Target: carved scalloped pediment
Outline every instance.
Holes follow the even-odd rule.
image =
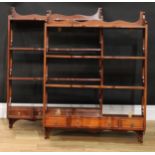
[[[49,12],[45,15],[32,14],[30,15],[20,15],[20,14],[16,12],[15,8],[11,8],[11,19],[18,20],[42,20],[48,23],[49,26],[53,26],[59,27],[57,26],[68,27],[101,27],[120,28],[129,28],[143,27],[147,22],[145,18],[145,12],[140,11],[140,15],[138,20],[134,22],[132,22],[121,20],[112,21],[108,22],[103,19],[102,9],[100,8],[98,8],[97,12],[93,15],[92,16],[78,15],[65,15],[52,13],[52,11],[47,11]]]
[[[46,20],[46,16],[42,15],[35,14],[27,15],[22,15],[16,12],[15,8],[13,6],[11,9],[11,13],[10,17],[11,19],[20,20],[41,20],[45,21]]]

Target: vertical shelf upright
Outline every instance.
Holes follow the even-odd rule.
[[[99,60],[99,66],[100,80],[100,84],[101,86],[104,85],[104,73],[103,60],[102,59],[104,55],[104,39],[103,41],[104,38],[103,33],[103,29],[100,29],[100,42],[101,52]],[[101,116],[103,112],[103,89],[99,89],[99,104],[100,102]]]

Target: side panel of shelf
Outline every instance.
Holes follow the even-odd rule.
[[[148,83],[147,78],[147,72],[148,72],[147,70],[148,66],[147,68],[148,62],[148,25],[145,26],[144,35],[144,41],[143,45],[144,43],[143,47],[145,59],[144,66],[143,77],[144,75],[144,94],[143,101],[144,99],[143,103],[143,107],[144,121],[144,132],[146,129],[146,112],[147,98],[147,90],[148,92],[147,87],[148,87],[147,84],[148,86],[147,81]]]
[[[11,98],[12,90],[11,85],[12,87],[12,81],[9,81],[10,75],[11,77],[12,69],[12,56],[10,52],[10,49],[12,41],[12,31],[10,19],[8,17],[8,40],[7,55],[7,93],[6,91],[7,95],[7,115],[8,117],[8,112],[11,105]]]
[[[100,84],[101,86],[104,85],[104,71],[103,60],[100,59],[99,62],[99,68],[100,80]],[[100,57],[103,57],[104,55],[104,42],[103,38],[104,40],[103,29],[99,29],[99,33],[100,43],[101,52],[100,50],[101,54],[100,52]],[[103,108],[103,89],[100,89],[99,92],[99,101],[101,114],[102,116]]]
[[[46,24],[45,22],[44,29],[44,46],[43,61],[43,125],[45,120],[45,115],[47,108],[47,92],[46,88],[47,76],[48,76],[47,73],[48,75],[47,71],[48,73],[47,68],[47,59],[46,58],[48,46],[47,43],[48,45],[48,37]]]

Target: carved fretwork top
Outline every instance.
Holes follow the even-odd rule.
[[[97,12],[93,15],[92,16],[78,15],[72,15],[70,16],[52,13],[52,11],[47,11],[49,12],[45,15],[32,14],[30,15],[20,15],[20,14],[16,12],[15,8],[11,8],[11,15],[9,15],[9,19],[12,20],[19,20],[26,21],[30,20],[42,21],[46,22],[46,26],[49,27],[89,27],[108,28],[144,28],[147,24],[147,22],[145,18],[145,12],[140,11],[140,15],[138,20],[134,22],[130,22],[122,20],[118,20],[109,22],[106,22],[103,18],[102,8],[98,8]]]

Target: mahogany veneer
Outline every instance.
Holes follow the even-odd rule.
[[[124,115],[119,116],[117,115],[101,115],[99,109],[93,109],[87,108],[83,109],[73,108],[51,108],[53,109],[49,109],[46,113],[44,121],[44,125],[47,127],[54,128],[83,128],[88,129],[86,128],[95,129],[101,129],[106,130],[104,129],[113,130],[135,130],[140,131],[138,130],[143,130],[143,126],[144,126],[143,122],[143,118],[139,116],[136,116],[130,117],[126,115],[122,116]]]
[[[23,107],[19,106],[13,106],[9,108],[7,114],[8,112],[7,116],[9,120],[9,127],[12,128],[14,123],[18,120],[24,119],[25,120],[32,120],[30,121],[41,120],[42,118],[42,107],[33,107],[21,106]]]
[[[9,122],[11,128],[13,124],[16,120],[24,119],[29,120],[34,120],[43,119],[43,124],[45,131],[45,138],[49,137],[49,130],[53,128],[70,129],[100,130],[111,130],[130,131],[134,131],[137,133],[139,142],[143,142],[143,135],[145,131],[146,127],[146,116],[147,94],[147,73],[148,33],[148,26],[145,17],[145,13],[141,12],[138,20],[134,22],[129,22],[120,20],[109,22],[104,21],[101,8],[99,8],[95,14],[91,16],[79,15],[66,16],[59,14],[54,14],[50,11],[45,15],[39,15],[35,14],[29,15],[21,15],[16,12],[13,7],[11,13],[8,18],[8,53],[7,84],[7,114]],[[143,43],[142,56],[115,56],[105,55],[104,42],[104,38],[103,29],[139,29],[143,31]],[[66,28],[83,28],[85,29],[90,28],[94,28],[98,30],[99,38],[99,48],[49,48],[49,41],[48,30],[55,28]],[[99,104],[99,108],[95,109],[87,108],[54,108],[48,106],[48,96],[47,89],[51,88],[80,89],[94,89],[98,90],[99,95],[98,100]],[[103,102],[103,91],[106,89],[130,90],[134,91],[137,90],[143,92],[141,98],[141,115],[104,115],[102,112],[104,107]],[[142,61],[143,63],[141,70],[141,75],[142,85],[131,86],[125,85],[105,85],[104,80],[104,66],[103,64],[104,60],[112,61],[119,60],[127,60]],[[99,77],[95,78],[90,77],[86,78],[78,77],[50,77],[48,74],[48,59],[68,59],[68,61],[71,59],[83,59],[83,61],[94,59],[98,60],[99,73]],[[12,80],[29,81],[37,80],[43,82],[43,107],[19,107],[11,105],[12,99]],[[13,32],[11,24],[17,22],[15,23],[25,21],[33,22],[34,21],[39,23],[41,22],[44,26],[44,48],[22,47],[12,47],[13,37]],[[12,76],[13,63],[12,59],[12,55],[21,52],[38,52],[38,54],[42,53],[44,63],[43,64],[43,77],[20,77]],[[72,52],[85,52],[89,53],[86,55],[74,54],[73,56]],[[92,82],[89,85],[80,83],[81,82]],[[94,52],[99,53],[96,55],[89,55]],[[59,54],[62,52],[68,52],[65,54]],[[72,82],[72,84],[67,84],[67,82]],[[98,84],[92,84],[94,82],[98,82]],[[58,83],[63,81],[64,84]],[[73,82],[80,82],[77,84]],[[53,81],[57,83],[52,83]]]
[[[91,130],[89,129],[102,130],[116,130],[129,131],[129,130],[137,132],[139,142],[143,142],[143,134],[145,130],[146,126],[146,113],[147,91],[147,29],[147,24],[144,12],[141,12],[139,19],[135,22],[128,22],[119,20],[111,22],[107,22],[103,20],[102,11],[100,8],[94,16],[85,16],[79,15],[67,16],[55,14],[49,12],[47,16],[47,21],[44,27],[44,62],[43,91],[43,101],[44,105],[43,110],[43,123],[45,130],[45,138],[48,138],[48,134],[49,130],[53,128],[74,129],[84,129]],[[59,54],[58,51],[68,52],[77,51],[76,49],[68,49],[70,48],[50,50],[49,47],[49,38],[48,34],[50,29],[55,28],[65,28],[63,27],[72,28],[97,28],[99,32],[100,44],[100,55],[85,55]],[[48,59],[85,59],[83,60],[91,59],[95,59],[99,61],[99,73],[100,83],[96,85],[92,84],[63,84],[59,83],[59,81],[57,78],[57,83],[50,83],[48,79],[50,78],[48,74]],[[143,29],[143,47],[142,56],[109,56],[104,54],[104,40],[103,29]],[[70,89],[68,88],[81,89],[97,89],[99,92],[99,109],[74,109],[70,108],[66,109],[50,109],[48,106],[48,94],[47,89],[51,88],[63,88]],[[143,90],[142,101],[142,115],[137,116],[109,115],[103,115],[102,110],[104,108],[103,101],[103,90],[107,89],[136,90]],[[126,60],[143,61],[142,73],[141,78],[144,84],[140,86],[133,86],[109,85],[105,85],[104,80],[104,66],[103,64],[104,60]]]
[[[12,87],[12,82],[15,81],[22,81],[23,83],[26,81],[30,81],[28,82],[35,81],[42,81],[42,74],[41,77],[28,77],[22,76],[24,77],[18,77],[12,74],[14,69],[13,64],[14,64],[13,55],[16,54],[23,52],[24,53],[36,53],[38,54],[43,53],[43,48],[25,47],[13,47],[14,39],[14,31],[13,26],[15,26],[24,21],[30,22],[34,22],[34,21],[40,26],[44,21],[45,23],[46,18],[45,16],[35,15],[21,15],[16,12],[15,8],[11,8],[11,13],[8,17],[8,42],[7,61],[7,115],[9,122],[9,127],[12,128],[14,123],[18,120],[24,119],[26,120],[30,120],[34,121],[35,120],[42,119],[42,109],[41,107],[37,107],[19,106],[13,106],[12,103],[12,94],[14,90]]]

